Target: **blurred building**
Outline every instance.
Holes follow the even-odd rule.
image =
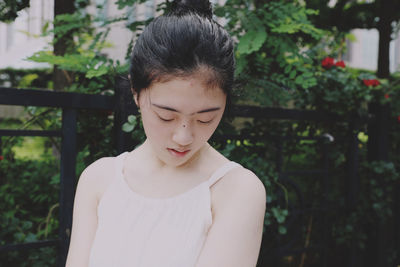
[[[353,42],[348,42],[347,46],[348,50],[345,59],[350,67],[359,68],[375,71],[377,69],[378,55],[379,32],[375,29],[368,30],[364,29],[356,29],[352,31],[352,33],[356,40]],[[390,43],[390,72],[400,71],[400,35],[396,35],[394,40]]]
[[[49,40],[41,36],[44,25],[53,19],[54,15],[54,0],[30,0],[30,7],[19,12],[19,15],[13,23],[6,24],[0,22],[0,69],[8,67],[17,69],[24,68],[33,68],[48,67],[48,64],[40,64],[27,61],[25,59],[33,54],[33,53],[41,50],[48,45]]]
[[[163,0],[148,0],[143,4],[139,5],[135,4],[134,6],[120,10],[116,4],[117,0],[94,0],[95,4],[101,4],[103,8],[100,15],[98,9],[93,5],[88,8],[89,13],[103,16],[108,19],[125,16],[127,17],[127,21],[122,21],[111,24],[111,29],[107,37],[108,42],[112,44],[112,47],[104,49],[104,53],[113,59],[122,62],[124,62],[129,44],[134,37],[131,31],[126,28],[126,25],[135,21],[148,19],[157,15],[156,7]]]

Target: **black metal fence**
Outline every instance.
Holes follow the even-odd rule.
[[[60,181],[59,208],[60,206],[59,227],[59,238],[55,240],[50,240],[21,244],[11,244],[0,247],[0,252],[5,252],[15,250],[29,249],[50,246],[57,246],[59,251],[58,254],[58,266],[65,266],[66,257],[68,249],[72,222],[72,212],[76,181],[76,164],[77,122],[77,109],[90,109],[111,110],[115,110],[115,97],[109,96],[94,95],[36,90],[29,90],[0,87],[0,104],[7,105],[49,107],[62,108],[62,130],[54,131],[24,130],[8,130],[0,129],[0,136],[32,136],[61,137]]]
[[[0,87],[0,104],[7,105],[53,107],[62,108],[62,128],[58,131],[9,130],[5,129],[0,130],[0,136],[46,136],[60,137],[62,145],[60,165],[60,200],[59,235],[58,239],[24,244],[12,244],[0,247],[0,253],[16,250],[31,249],[49,246],[58,246],[58,266],[64,266],[68,249],[72,220],[72,211],[76,182],[75,176],[77,132],[77,110],[82,109],[113,110],[114,114],[116,149],[118,153],[128,150],[133,145],[129,134],[122,132],[121,127],[128,116],[137,112],[132,100],[132,96],[126,88],[126,81],[117,79],[115,96],[93,95],[48,91],[16,89]],[[272,249],[264,246],[269,236],[264,237],[258,266],[266,266],[266,262],[274,262],[274,266],[284,266],[281,259],[286,256],[303,253],[307,251],[317,251],[320,255],[321,260],[318,266],[328,266],[327,250],[329,249],[329,223],[327,214],[333,210],[328,201],[329,189],[332,177],[327,156],[330,150],[329,136],[323,135],[311,137],[301,137],[279,136],[273,140],[276,146],[276,164],[280,182],[294,191],[297,199],[297,206],[291,210],[292,213],[287,227],[295,232],[311,224],[314,217],[304,217],[308,213],[317,214],[321,226],[321,245],[298,249],[295,245],[296,239],[286,240],[278,235],[276,238],[280,246]],[[357,131],[361,124],[368,123],[368,132],[369,136],[368,145],[369,160],[388,160],[388,141],[387,137],[389,124],[387,120],[388,110],[378,105],[371,105],[371,118],[366,121],[354,118],[346,122],[351,126],[346,138],[349,148],[347,154],[347,203],[350,207],[355,204],[359,187],[358,167],[359,159]],[[305,170],[285,170],[283,166],[283,148],[285,143],[293,139],[297,141],[312,140],[321,148],[321,163],[319,169]],[[263,118],[279,120],[322,121],[330,122],[344,119],[335,116],[311,111],[253,107],[249,106],[241,106],[232,108],[232,115],[239,117]],[[302,190],[292,178],[298,176],[312,176],[321,183],[322,198],[318,199],[319,205],[310,210],[303,203],[304,198]],[[356,250],[348,252],[347,266],[358,266]],[[376,261],[383,264],[375,266],[386,266],[382,263],[385,256],[384,250],[381,246],[377,251]],[[385,231],[384,226],[379,231]]]

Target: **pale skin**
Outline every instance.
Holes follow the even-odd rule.
[[[204,181],[218,168],[229,160],[210,146],[207,142],[219,124],[226,104],[226,94],[219,88],[209,88],[201,75],[182,78],[177,77],[163,82],[155,82],[147,89],[142,91],[139,98],[135,93],[135,100],[140,110],[147,139],[143,144],[128,154],[123,168],[124,178],[133,191],[148,197],[167,198],[187,191]],[[210,188],[211,194],[212,224],[195,267],[252,267],[256,265],[260,249],[266,204],[266,194],[264,186],[255,174],[244,168],[234,168]],[[115,175],[115,157],[99,159],[84,170],[79,180],[75,198],[71,240],[66,267],[88,267],[90,250],[97,227],[97,204]]]

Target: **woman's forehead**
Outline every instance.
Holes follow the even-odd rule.
[[[210,89],[220,88],[221,84],[221,78],[216,71],[209,66],[205,65],[200,65],[192,70],[177,70],[171,73],[164,74],[158,75],[155,73],[155,77],[152,83],[164,83],[173,80],[178,79],[196,81],[194,82],[203,83],[206,89],[212,90]]]
[[[151,96],[163,98],[172,98],[176,97],[181,98],[213,98],[223,96],[225,96],[225,94],[221,88],[213,86],[206,82],[202,79],[197,77],[175,77],[177,78],[170,79],[164,82],[155,82],[149,87],[148,91]]]
[[[178,78],[164,82],[154,83],[150,88],[145,91],[148,96],[149,104],[153,105],[157,107],[162,107],[166,110],[177,111],[177,112],[190,114],[205,110],[218,108],[223,109],[226,101],[226,96],[222,89],[218,88],[210,88],[206,85],[197,79]]]

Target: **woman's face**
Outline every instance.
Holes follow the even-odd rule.
[[[209,88],[202,78],[197,76],[191,76],[183,78],[177,77],[165,82],[154,82],[148,89],[141,91],[139,99],[139,106],[141,111],[143,126],[149,143],[153,151],[157,158],[166,164],[174,166],[179,166],[183,164],[193,157],[203,147],[214,132],[218,125],[222,117],[226,103],[226,94],[219,88]]]

